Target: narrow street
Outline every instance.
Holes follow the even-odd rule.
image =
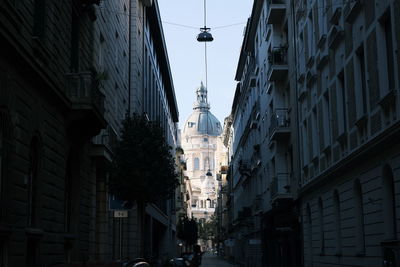
[[[206,253],[203,255],[201,267],[230,267],[237,266],[232,264],[231,264],[217,256],[210,253]]]

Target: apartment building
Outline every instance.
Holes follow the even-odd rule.
[[[0,3],[0,37],[2,41],[0,87],[0,179],[1,183],[0,266],[40,266],[63,262],[106,262],[126,257],[135,258],[147,251],[147,256],[173,255],[175,249],[174,222],[167,219],[174,210],[174,200],[150,206],[146,210],[147,218],[158,216],[157,220],[150,219],[148,234],[156,229],[161,236],[153,235],[154,239],[144,247],[139,242],[140,232],[137,226],[138,216],[134,206],[129,212],[128,218],[116,219],[110,205],[111,196],[107,192],[107,164],[112,160],[114,143],[119,139],[121,120],[128,114],[134,112],[151,114],[148,119],[161,121],[170,145],[176,145],[176,125],[178,114],[157,2],[121,0],[117,1],[13,1],[7,0]],[[147,60],[152,60],[153,69],[144,73],[142,53],[138,53],[136,47],[144,32],[148,35],[147,49],[152,52]],[[140,96],[151,90],[151,102],[145,109]],[[135,85],[144,83],[144,77],[152,81],[149,91]],[[139,11],[146,15],[147,26],[143,23],[138,26],[138,20],[143,21],[143,16],[137,16]]]
[[[48,2],[38,1],[2,1],[0,5],[0,37],[2,41],[1,60],[0,115],[0,139],[1,223],[0,266],[41,266],[60,261],[86,261],[95,258],[94,248],[96,243],[95,208],[91,204],[94,199],[94,190],[96,179],[91,157],[91,138],[107,125],[104,109],[104,95],[92,60],[94,48],[92,40],[96,15],[92,1],[56,1]]]
[[[130,54],[131,92],[130,103],[132,112],[143,113],[147,114],[150,121],[158,121],[163,128],[165,137],[172,148],[175,149],[178,145],[178,110],[168,56],[161,20],[160,11],[156,0],[135,0],[131,2],[131,19],[130,23],[131,27],[130,34],[131,45]],[[145,224],[147,228],[143,234],[147,237],[143,250],[141,254],[150,258],[163,258],[172,257],[176,252],[176,239],[175,198],[167,201],[160,201],[159,203],[151,204],[146,207]]]
[[[298,100],[299,153],[301,173],[298,191],[303,227],[304,266],[395,266],[399,265],[398,225],[399,215],[397,200],[399,194],[397,184],[400,178],[399,153],[399,72],[400,56],[398,52],[400,35],[399,10],[399,1],[293,1],[291,6],[289,27],[292,40],[290,46],[293,55],[291,84]]]
[[[227,138],[232,159],[229,172],[230,194],[228,202],[231,216],[228,232],[233,258],[238,262],[248,266],[342,266],[395,266],[399,265],[397,185],[399,177],[399,65],[400,59],[398,51],[400,34],[399,1],[291,1],[254,1],[252,13],[246,27],[236,78],[238,82],[232,109],[231,136]]]
[[[298,266],[300,261],[299,240],[300,227],[293,197],[294,186],[296,179],[294,147],[296,134],[292,134],[296,119],[295,99],[289,81],[289,43],[288,20],[286,14],[287,4],[283,1],[254,1],[252,13],[247,23],[235,78],[238,82],[232,108],[231,165],[231,198],[229,202],[233,211],[231,235],[234,245],[233,253],[236,261],[247,266]]]

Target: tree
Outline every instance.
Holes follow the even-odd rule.
[[[163,130],[157,122],[150,122],[142,115],[134,114],[130,118],[128,115],[122,123],[123,126],[121,139],[116,148],[116,152],[113,161],[111,175],[109,183],[111,193],[123,200],[134,202],[141,204],[153,203],[161,199],[167,199],[171,197],[176,187],[179,183],[174,158],[171,152],[171,148],[167,143],[163,134]]]
[[[209,220],[199,224],[199,238],[203,240],[211,240],[215,237],[216,237],[217,228],[217,224],[216,217],[213,215],[212,215]]]
[[[177,226],[177,234],[178,238],[179,238],[185,242],[185,244],[190,246],[196,244],[198,239],[198,229],[197,222],[193,219],[189,219],[187,216],[183,216],[179,218]]]
[[[163,130],[158,122],[149,122],[144,115],[139,115],[134,113],[131,117],[127,116],[122,123],[122,133],[121,138],[116,147],[111,169],[109,183],[109,192],[120,199],[132,203],[137,203],[138,209],[138,216],[140,248],[139,254],[143,257],[145,244],[145,210],[146,204],[168,199],[173,196],[174,190],[179,183],[175,162],[171,149],[166,140],[163,134]]]

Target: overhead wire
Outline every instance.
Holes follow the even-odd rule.
[[[109,12],[111,13],[124,15],[129,16],[129,12],[127,11],[120,10],[116,9],[107,8],[101,5],[97,7],[97,9]],[[190,29],[199,29],[199,27],[193,25],[189,25],[181,23],[159,20],[160,22],[171,25]],[[235,23],[213,27],[214,30],[225,29],[225,28],[234,27],[240,25],[246,24],[248,22],[239,22]],[[330,7],[339,7],[344,5],[341,3],[332,3],[332,4],[319,7],[315,8],[319,10],[323,9],[326,9]],[[349,3],[360,1],[358,0],[348,0],[344,2],[346,3],[344,4]],[[289,11],[285,13],[288,15],[292,15],[292,12]],[[142,18],[142,16],[132,15],[130,16],[135,17]],[[104,0],[100,1],[104,3]]]

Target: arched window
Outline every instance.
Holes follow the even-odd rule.
[[[8,192],[7,185],[10,180],[9,173],[10,175],[10,166],[12,162],[12,153],[14,136],[13,131],[13,126],[9,112],[7,110],[0,108],[0,202],[6,201]],[[6,217],[7,210],[6,205],[0,205],[0,221],[3,221]]]
[[[195,157],[197,158],[194,158],[193,164],[194,166],[194,170],[199,170],[200,165],[199,167],[200,161],[199,163],[199,158]]]
[[[383,215],[385,234],[385,239],[389,240],[393,240],[397,238],[396,231],[396,221],[395,204],[395,200],[394,181],[392,168],[388,165],[384,165],[382,174],[383,192],[383,201],[382,205],[383,209]]]
[[[363,208],[362,191],[361,184],[358,178],[354,182],[354,186],[353,190],[354,196],[354,209],[355,219],[356,249],[356,253],[360,255],[366,254],[365,253],[365,247],[364,226],[364,217]]]
[[[3,178],[2,171],[3,173],[2,164],[3,160],[4,156],[3,157],[4,152],[3,141],[3,134],[0,128],[0,195],[2,195],[1,193],[3,188],[2,183],[3,179],[1,178]]]
[[[341,216],[340,203],[340,199],[339,194],[337,190],[335,190],[333,194],[333,205],[334,217],[335,233],[336,253],[336,255],[341,255],[342,251],[341,232]]]
[[[67,160],[66,169],[65,179],[64,184],[65,184],[64,195],[64,229],[67,234],[71,231],[71,226],[72,206],[72,176],[73,178],[72,172],[73,174],[72,165],[72,159],[71,155],[70,155]]]
[[[320,253],[322,256],[325,252],[325,245],[324,226],[324,218],[323,207],[323,203],[321,197],[320,197],[318,201],[318,221],[319,233],[320,249]]]
[[[313,265],[313,253],[312,234],[312,224],[311,209],[309,204],[307,204],[306,211],[306,220],[307,230],[306,228],[307,234],[307,240],[308,258],[308,267],[312,267]]]
[[[36,135],[32,140],[30,145],[28,159],[29,157],[29,161],[27,177],[27,224],[28,228],[36,228],[40,225],[39,220],[40,211],[39,198],[40,195],[38,191],[39,187],[39,178],[40,148],[41,148],[39,139]],[[28,266],[37,266],[39,259],[39,251],[38,249],[39,241],[36,237],[29,236],[27,240],[26,246],[27,252],[26,257],[26,261]]]
[[[38,220],[38,180],[39,160],[39,156],[40,143],[38,138],[34,137],[31,142],[29,153],[29,163],[27,187],[28,191],[28,199],[27,208],[28,206],[27,215],[28,213],[27,219],[27,223],[28,227],[33,227],[37,226]]]

